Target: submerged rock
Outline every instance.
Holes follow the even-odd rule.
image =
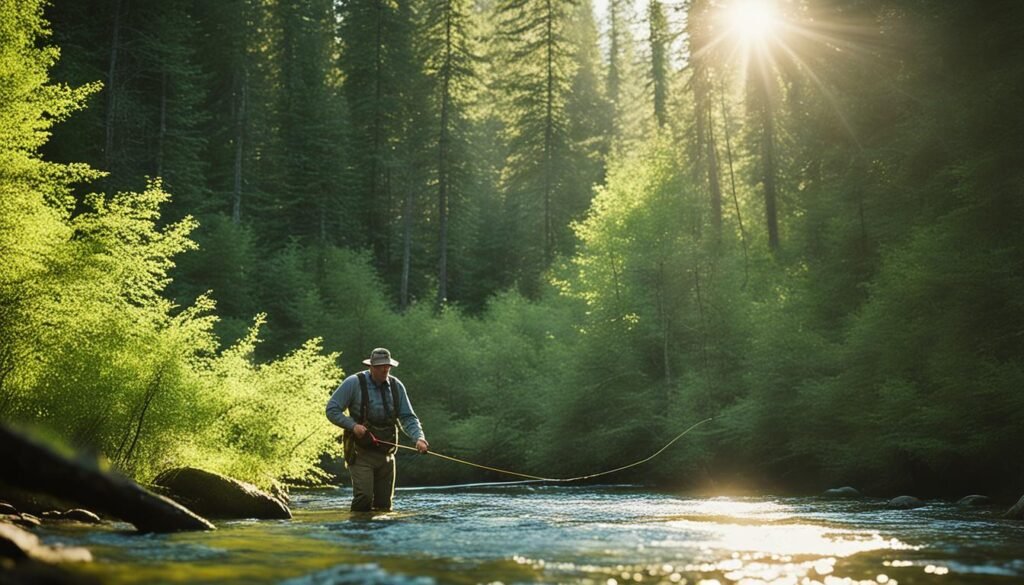
[[[141,531],[152,532],[167,532],[185,530],[210,530],[215,528],[209,522],[173,501],[145,490],[133,481],[116,474],[100,470],[95,466],[72,460],[29,438],[0,425],[0,475],[8,482],[24,489],[37,491],[86,506],[114,517],[128,521]]]
[[[290,505],[290,497],[287,486],[286,486],[275,480],[271,484],[270,491],[271,495],[286,506]]]
[[[14,523],[24,527],[31,528],[41,526],[41,522],[39,518],[31,514],[27,513],[21,513],[18,520]]]
[[[917,508],[927,505],[923,501],[915,497],[906,495],[902,495],[894,498],[887,502],[886,507],[893,509],[910,509]]]
[[[8,584],[36,584],[59,585],[86,584],[99,583],[96,579],[91,577],[69,572],[56,565],[60,563],[83,563],[92,561],[92,555],[87,549],[75,547],[55,547],[42,544],[37,536],[18,527],[4,522],[0,522],[0,583]]]
[[[288,506],[278,498],[259,489],[254,485],[218,474],[199,469],[186,467],[168,470],[160,474],[153,482],[158,486],[165,489],[170,497],[197,512],[211,518],[234,519],[247,518],[270,519],[288,519],[292,517]]]
[[[10,559],[16,562],[30,559],[48,563],[75,562],[92,562],[92,555],[87,549],[75,547],[53,547],[42,544],[37,536],[12,524],[0,523],[0,558]]]
[[[843,486],[845,487],[834,488],[826,490],[823,494],[825,497],[842,498],[857,498],[862,497],[862,494],[854,488],[849,486]]]
[[[39,518],[27,513],[18,513],[14,514],[8,514],[0,515],[0,522],[5,522],[25,528],[34,528],[41,525]]]
[[[103,522],[97,515],[90,511],[79,508],[68,510],[63,513],[62,518],[66,520],[70,520],[84,523],[99,524]]]
[[[1022,496],[1015,505],[1010,508],[1004,515],[1004,516],[1008,518],[1020,520],[1024,520],[1024,496]]]
[[[95,514],[87,510],[78,508],[63,511],[53,510],[46,511],[42,513],[43,518],[48,520],[63,521],[73,521],[92,524],[99,524],[104,521]]]
[[[964,506],[982,506],[991,504],[991,500],[989,497],[982,495],[968,495],[957,501],[957,505]]]

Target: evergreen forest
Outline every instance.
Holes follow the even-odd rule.
[[[0,0],[0,421],[44,432],[142,482],[172,466],[194,465],[264,485],[276,479],[305,486],[338,480],[339,432],[323,415],[331,391],[379,345],[390,349],[434,451],[551,478],[583,475],[641,460],[695,422],[714,417],[651,463],[614,479],[683,489],[815,491],[848,483],[875,494],[1019,494],[1024,475],[1024,261],[1024,2],[913,0],[98,0]],[[401,456],[400,485],[508,479],[432,457]]]

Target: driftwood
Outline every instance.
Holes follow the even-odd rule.
[[[24,489],[37,491],[83,505],[92,510],[130,522],[141,532],[167,532],[191,530],[211,530],[215,527],[208,521],[168,498],[149,492],[134,482],[117,474],[99,470],[95,466],[72,460],[19,433],[0,425],[0,477],[6,482]]]

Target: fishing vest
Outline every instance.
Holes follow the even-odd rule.
[[[359,416],[355,422],[366,427],[367,431],[362,438],[356,437],[354,432],[345,430],[343,440],[344,455],[347,463],[352,464],[355,458],[355,447],[362,451],[373,450],[388,454],[392,454],[397,450],[396,446],[375,443],[371,435],[382,441],[397,445],[397,411],[399,403],[397,384],[393,377],[388,376],[388,383],[391,389],[392,407],[388,406],[387,400],[381,394],[382,404],[388,419],[381,421],[370,420],[369,413],[369,398],[368,383],[364,372],[358,372],[357,377],[359,382],[361,394],[361,406]]]

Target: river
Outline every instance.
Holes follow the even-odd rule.
[[[80,568],[111,584],[193,583],[278,583],[288,585],[476,583],[570,583],[604,585],[635,583],[739,584],[1007,584],[1024,582],[1024,523],[998,519],[998,509],[962,508],[947,502],[907,511],[886,510],[882,500],[837,500],[779,497],[690,497],[629,486],[520,486],[398,491],[395,513],[356,516],[348,512],[349,489],[293,493],[291,521],[221,521],[216,531],[152,535],[136,535],[126,523],[89,528],[81,525],[49,526],[39,532],[46,542],[85,546],[92,551],[96,561]]]

